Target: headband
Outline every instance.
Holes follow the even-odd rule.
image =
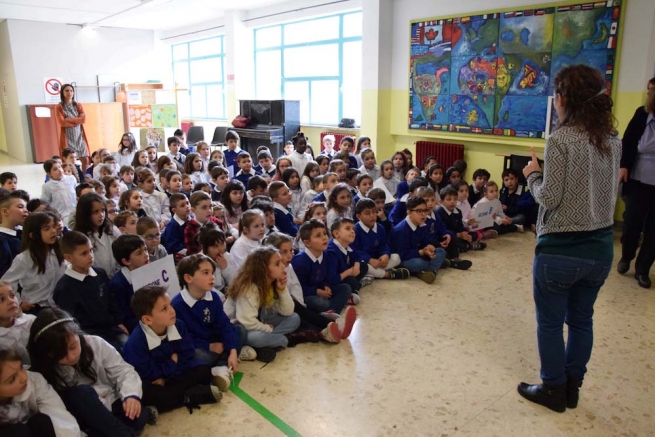
[[[583,104],[587,103],[595,98],[604,94],[606,94],[606,89],[603,87],[598,93],[584,101]]]
[[[56,320],[50,323],[41,329],[36,335],[34,339],[35,343],[41,335],[46,331],[52,327],[62,323],[69,322],[74,322],[74,318],[61,318],[63,319]]]

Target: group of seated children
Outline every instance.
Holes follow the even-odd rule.
[[[445,171],[432,157],[425,160],[422,170],[412,166],[410,151],[398,152],[378,166],[368,138],[343,137],[336,152],[333,137],[325,136],[322,151],[314,160],[302,132],[293,138],[293,152],[274,163],[269,149],[260,146],[255,166],[249,153],[238,148],[238,135],[230,130],[226,136],[227,150],[212,152],[204,141],[193,150],[183,144],[183,133],[168,139],[169,154],[159,156],[153,145],[138,151],[131,133],[124,135],[114,156],[104,148],[93,154],[93,167],[81,169],[71,149],[43,163],[47,176],[40,199],[18,189],[16,174],[0,174],[0,411],[2,436],[137,435],[147,423],[154,424],[159,413],[185,406],[190,409],[220,400],[241,360],[271,361],[279,350],[307,342],[337,343],[348,338],[355,324],[361,289],[378,279],[405,280],[413,276],[432,284],[441,268],[469,269],[472,263],[459,254],[487,247],[483,240],[533,224],[534,202],[511,169],[504,172],[501,191],[485,169],[476,170],[470,188],[464,180],[466,165],[462,160]],[[181,291],[171,299],[165,288],[153,285],[134,290],[133,281],[136,269],[173,254]],[[482,209],[492,216],[493,224],[481,230],[475,221]]]

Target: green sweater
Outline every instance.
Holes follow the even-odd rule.
[[[611,226],[592,231],[570,232],[553,233],[540,235],[535,250],[535,255],[544,254],[550,254],[567,256],[576,258],[613,261],[613,230]]]

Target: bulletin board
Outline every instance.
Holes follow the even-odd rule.
[[[545,138],[548,121],[549,98],[554,92],[554,79],[557,72],[568,65],[586,64],[599,70],[605,79],[606,93],[611,94],[616,79],[617,53],[622,0],[605,1],[561,6],[557,4],[533,9],[486,13],[467,16],[415,21],[411,23],[410,57],[410,89],[409,128],[413,129],[534,138]]]
[[[174,93],[164,90],[153,90],[148,90],[128,91],[127,95],[128,101],[128,114],[129,126],[132,128],[177,128],[179,124],[178,119]]]

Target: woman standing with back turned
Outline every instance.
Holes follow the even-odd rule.
[[[82,105],[74,100],[74,89],[72,85],[68,84],[63,84],[60,94],[61,103],[55,107],[55,112],[58,123],[61,127],[60,144],[60,151],[67,147],[72,148],[76,153],[81,162],[83,174],[85,173],[88,165],[89,149],[88,141],[86,137],[83,125],[86,119],[86,115]]]
[[[542,384],[536,385],[519,383],[518,392],[525,398],[558,412],[577,407],[579,392],[591,354],[593,342],[592,316],[595,300],[611,269],[613,256],[613,217],[617,191],[621,143],[613,126],[612,101],[606,92],[604,80],[599,71],[585,65],[576,65],[562,69],[555,78],[555,105],[560,121],[558,128],[548,140],[545,148],[544,167],[542,172],[533,149],[532,159],[524,170],[530,191],[540,206],[537,224],[538,239],[533,266],[533,289],[538,327],[537,332]],[[568,340],[565,348],[562,325],[566,322],[568,326]]]

